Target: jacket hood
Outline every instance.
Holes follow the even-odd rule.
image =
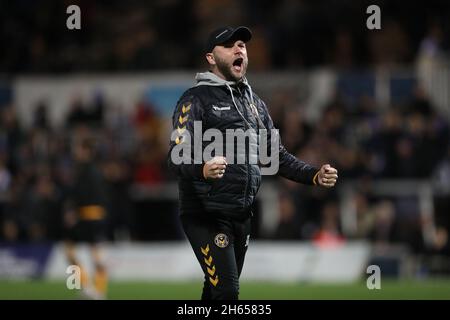
[[[235,100],[233,92],[237,86],[242,85],[248,90],[247,98],[251,107],[253,108],[252,111],[255,115],[258,121],[262,128],[266,128],[265,127],[258,114],[257,108],[255,106],[254,102],[252,89],[248,82],[244,76],[240,81],[228,81],[223,79],[219,77],[213,73],[208,71],[203,73],[197,73],[195,78],[197,82],[196,87],[204,85],[207,86],[222,86],[226,87],[229,91],[234,105],[237,111],[243,120],[247,123],[249,128],[251,127],[247,120],[241,112],[238,107]]]
[[[198,73],[196,74],[195,79],[198,83],[194,86],[208,85],[206,86],[236,86],[242,83],[243,84],[247,86],[248,86],[248,82],[246,78],[244,77],[239,81],[228,81],[221,78],[209,71],[208,72]]]

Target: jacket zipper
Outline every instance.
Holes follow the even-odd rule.
[[[243,208],[245,208],[247,203],[248,194],[248,190],[250,182],[250,172],[249,157],[249,153],[250,147],[249,145],[249,150],[245,150],[246,154],[247,177],[246,186],[245,185],[244,201]],[[241,90],[237,87],[239,94],[239,99],[241,103],[242,108],[245,119],[248,119],[248,115],[247,108],[245,104]],[[247,124],[244,120],[244,127],[246,128],[246,130],[251,128],[247,128]]]

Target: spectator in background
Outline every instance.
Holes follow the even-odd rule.
[[[450,192],[450,144],[449,144],[446,149],[446,154],[445,156],[438,164],[434,169],[433,176],[432,174],[434,185],[440,190]]]
[[[433,174],[433,181],[434,181],[436,190],[443,192],[443,194],[435,198],[435,205],[436,209],[435,218],[437,229],[434,241],[435,249],[438,253],[446,254],[450,258],[450,242],[449,238],[450,230],[450,218],[449,214],[450,210],[450,198],[448,194],[450,191],[450,145],[448,145],[445,158],[438,164]],[[450,271],[450,260],[449,262],[449,273]]]
[[[50,128],[50,126],[48,118],[48,106],[46,102],[44,101],[40,101],[36,107],[35,111],[34,112],[33,124],[34,128],[38,128],[41,129],[46,130]]]
[[[450,258],[450,245],[448,229],[444,226],[438,226],[436,229],[435,235],[433,240],[432,253],[437,254],[444,255]],[[450,260],[448,260],[447,263],[447,271],[450,272]]]
[[[57,238],[60,222],[60,210],[61,210],[58,191],[54,182],[48,171],[43,170],[38,172],[34,183],[29,190],[26,196],[26,202],[24,206],[24,214],[26,217],[28,239],[33,242],[40,241],[47,241]]]
[[[394,231],[395,233],[394,224],[396,219],[395,214],[395,208],[392,202],[387,200],[383,200],[375,205],[373,209],[372,217],[373,221],[369,233],[369,238],[376,244],[381,245],[385,245],[392,242],[394,239]]]
[[[20,126],[14,106],[10,106],[2,107],[0,111],[1,118],[0,121],[0,138],[1,147],[4,151],[6,156],[5,161],[6,166],[10,171],[13,176],[17,173],[18,167],[20,162],[19,157],[20,148],[23,143],[25,139],[26,133]]]
[[[26,198],[25,196],[27,191],[26,188],[27,178],[25,173],[21,173],[15,177],[15,178],[11,184],[11,186],[6,194],[8,195],[9,201],[5,203],[2,232],[3,238],[6,241],[11,242],[24,241],[28,240],[26,237],[26,227],[28,223],[25,215],[23,214],[25,210]]]
[[[108,159],[103,165],[103,171],[107,188],[108,200],[108,239],[113,240],[130,240],[133,236],[133,222],[134,212],[129,190],[131,183],[130,168],[125,161],[118,159]]]
[[[71,103],[69,112],[66,121],[69,128],[76,127],[80,125],[87,126],[94,128],[101,128],[103,124],[105,110],[105,99],[103,95],[100,91],[94,92],[93,102],[89,104],[85,104],[82,99],[81,95],[76,95],[73,99]]]
[[[105,98],[102,92],[101,91],[97,91],[94,95],[94,101],[93,101],[89,111],[90,111],[88,116],[90,125],[93,127],[102,127],[104,118],[105,108],[106,108],[105,103]]]
[[[83,292],[88,298],[101,299],[106,297],[107,285],[108,278],[106,266],[98,243],[106,239],[105,229],[106,209],[107,203],[105,185],[104,179],[94,160],[95,145],[91,138],[79,137],[80,141],[75,141],[73,153],[76,164],[76,170],[75,179],[71,191],[67,200],[68,204],[68,209],[65,213],[64,220],[66,231],[65,253],[70,264],[79,266],[81,270],[81,284]],[[76,243],[87,242],[90,248],[90,252],[94,263],[95,271],[93,285],[89,278],[87,271],[76,255]]]
[[[138,145],[136,155],[134,162],[134,170],[133,174],[134,182],[140,185],[147,186],[158,185],[164,181],[163,168],[163,164],[165,159],[162,155],[161,150],[163,150],[156,140],[153,139],[149,141],[144,141]]]
[[[11,176],[10,172],[5,164],[5,160],[6,156],[5,154],[0,152],[0,196],[5,194],[10,187],[11,183]]]
[[[416,59],[417,76],[419,81],[419,85],[425,90],[426,95],[432,98],[437,94],[437,88],[432,84],[436,82],[439,70],[444,66],[445,59],[445,54],[443,48],[444,34],[441,25],[436,21],[432,21],[429,26],[427,33],[421,43]]]
[[[345,240],[340,231],[339,224],[339,217],[340,217],[338,204],[335,202],[326,202],[323,207],[321,213],[321,217],[322,219],[320,227],[314,234],[312,240],[315,245],[322,247],[334,247],[339,246],[343,244]]]
[[[295,204],[290,194],[282,193],[279,198],[279,208],[278,213],[279,215],[278,220],[278,224],[274,235],[275,239],[289,240],[300,239],[300,223],[297,214]]]

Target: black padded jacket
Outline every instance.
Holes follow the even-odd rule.
[[[261,166],[256,162],[251,160],[250,153],[251,144],[256,141],[249,139],[245,139],[247,155],[239,161],[238,148],[234,148],[234,163],[227,157],[228,164],[224,176],[219,179],[203,179],[203,164],[207,161],[202,156],[205,149],[214,140],[202,139],[204,132],[209,129],[218,129],[223,137],[224,147],[220,152],[212,152],[211,156],[218,155],[226,155],[226,129],[233,129],[252,130],[267,129],[270,142],[270,131],[274,126],[265,103],[252,91],[246,79],[238,83],[223,80],[210,72],[196,74],[197,85],[187,90],[179,100],[172,117],[173,128],[168,157],[168,165],[178,176],[180,214],[206,214],[222,217],[238,219],[248,216],[252,204],[260,187],[261,179]],[[298,159],[288,152],[280,142],[279,147],[279,165],[278,174],[288,179],[305,184],[312,184],[318,169]],[[174,154],[184,159],[183,164],[178,160],[174,160]],[[191,149],[182,149],[187,147]]]

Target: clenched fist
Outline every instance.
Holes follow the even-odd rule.
[[[338,178],[338,171],[334,168],[329,165],[330,164],[326,164],[321,167],[321,168],[318,173],[317,178],[317,183],[322,186],[327,187],[329,188],[334,186],[335,185]]]
[[[210,160],[205,163],[203,167],[203,175],[205,179],[213,179],[222,178],[225,172],[226,167],[227,165],[226,158],[222,156],[216,156]]]

